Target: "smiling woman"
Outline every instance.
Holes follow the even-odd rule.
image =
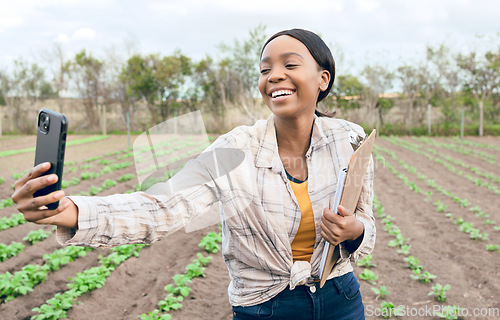
[[[241,126],[220,137],[196,159],[189,162],[175,175],[166,182],[159,182],[146,191],[105,197],[64,197],[62,192],[33,198],[33,192],[57,181],[53,175],[41,176],[49,167],[47,163],[37,166],[16,182],[13,198],[28,221],[58,225],[58,240],[65,245],[114,246],[130,243],[152,243],[216,211],[222,221],[222,253],[230,275],[228,293],[234,320],[259,318],[276,319],[364,319],[364,310],[357,279],[353,276],[351,262],[371,252],[375,241],[375,228],[372,210],[373,190],[373,160],[363,180],[360,199],[354,213],[340,206],[333,208],[338,174],[347,164],[353,152],[353,147],[365,134],[360,126],[343,120],[325,116],[316,110],[317,103],[327,96],[335,78],[335,65],[329,49],[319,36],[307,30],[295,29],[277,33],[265,43],[261,55],[259,89],[272,114],[267,120],[259,120],[252,126]],[[319,266],[325,242],[340,246],[341,257],[322,288],[319,284]],[[57,210],[46,210],[45,204],[61,200]]]

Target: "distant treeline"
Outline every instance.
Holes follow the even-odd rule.
[[[127,113],[134,130],[142,130],[145,122],[136,120],[136,114],[147,112],[148,125],[153,125],[179,114],[196,110],[211,118],[208,130],[220,132],[228,131],[236,123],[227,118],[240,115],[244,123],[249,124],[262,117],[263,104],[257,88],[259,58],[261,47],[268,35],[263,25],[250,31],[246,39],[220,45],[218,57],[208,56],[197,61],[178,51],[166,56],[158,54],[130,54],[124,57],[122,53],[110,52],[104,57],[98,57],[83,49],[73,57],[66,57],[62,48],[58,46],[45,58],[35,61],[27,61],[21,57],[15,60],[12,65],[0,71],[0,107],[0,131],[16,133],[34,133],[35,127],[31,121],[32,111],[44,107],[45,101],[57,101],[57,110],[64,112],[76,107],[69,100],[79,101],[78,108],[84,115],[78,125],[80,131],[95,132],[101,129],[103,112],[110,110],[121,115],[124,124]],[[338,73],[330,96],[318,107],[323,110],[336,110],[339,117],[360,123],[368,127],[377,127],[388,133],[417,133],[427,130],[428,105],[432,106],[433,127],[439,132],[453,134],[460,123],[461,109],[465,110],[467,128],[477,127],[480,102],[483,106],[486,134],[494,132],[500,123],[500,47],[481,54],[476,51],[454,52],[444,44],[436,47],[427,47],[426,54],[419,63],[410,63],[397,66],[366,65],[359,74]],[[397,87],[400,92],[390,95]]]

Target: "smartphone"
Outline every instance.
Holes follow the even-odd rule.
[[[42,175],[57,174],[58,180],[56,183],[39,190],[34,193],[34,197],[42,196],[61,189],[66,140],[68,124],[67,118],[64,115],[49,109],[44,108],[38,113],[37,124],[37,134],[35,158],[35,166],[44,162],[50,162],[51,168]],[[47,205],[48,209],[53,210],[58,207],[59,201]]]

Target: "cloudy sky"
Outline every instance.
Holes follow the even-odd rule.
[[[231,43],[236,39],[247,39],[249,30],[261,24],[265,25],[268,35],[287,28],[298,27],[312,30],[322,35],[323,39],[332,46],[334,56],[339,57],[343,53],[343,66],[339,66],[339,70],[355,69],[368,63],[379,63],[390,66],[423,58],[426,45],[436,45],[443,42],[457,50],[483,49],[498,48],[500,39],[500,1],[496,0],[296,0],[186,0],[182,1],[162,0],[127,1],[111,0],[0,0],[0,68],[10,67],[14,59],[21,57],[27,60],[40,59],[41,53],[49,51],[58,42],[68,58],[84,47],[98,57],[111,48],[124,53],[131,42],[140,53],[156,53],[171,54],[176,48],[196,60],[208,54],[216,54],[220,43]]]

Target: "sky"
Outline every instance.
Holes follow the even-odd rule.
[[[171,54],[177,49],[195,60],[203,58],[206,54],[218,55],[220,43],[232,44],[235,39],[247,40],[249,32],[260,24],[265,25],[268,36],[282,30],[297,27],[311,30],[319,34],[331,48],[336,61],[339,73],[359,71],[366,64],[379,64],[390,68],[405,63],[412,63],[423,59],[426,46],[444,43],[456,51],[497,49],[500,45],[500,1],[496,0],[268,0],[195,0],[173,1],[145,0],[141,1],[97,0],[0,0],[0,69],[11,68],[14,60],[21,57],[28,61],[39,61],[43,58],[50,59],[48,53],[59,44],[68,59],[83,48],[91,51],[94,56],[101,57],[113,50],[125,56],[131,52]]]

